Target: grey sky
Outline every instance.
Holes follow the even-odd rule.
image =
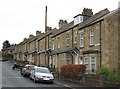
[[[44,32],[44,26],[45,8],[46,4],[48,8],[48,22],[47,24],[53,28],[58,28],[58,22],[60,19],[64,19],[68,21],[68,22],[72,21],[74,16],[82,12],[82,10],[84,7],[93,9],[93,13],[96,13],[101,10],[107,8],[111,11],[112,10],[117,9],[119,0],[0,0],[0,48],[1,50],[3,41],[8,40],[9,40],[10,43],[17,43],[17,44],[22,41],[25,37],[28,38],[29,36],[29,34],[31,34],[35,35],[36,30],[38,30]]]

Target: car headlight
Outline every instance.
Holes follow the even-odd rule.
[[[39,75],[34,75],[38,78],[41,78],[41,76]]]
[[[52,79],[54,79],[54,76],[49,77]]]

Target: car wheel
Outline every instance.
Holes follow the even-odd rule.
[[[34,81],[36,84],[37,80],[36,82],[36,77],[34,75]]]
[[[53,84],[55,82],[51,81],[50,84]]]

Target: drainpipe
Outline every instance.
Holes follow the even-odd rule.
[[[48,59],[47,57],[48,61],[48,69],[49,67],[49,55],[47,55]],[[49,34],[48,36],[48,50],[49,48]]]
[[[40,66],[40,56],[41,55],[37,54],[38,56],[38,63],[39,61],[38,65]],[[39,41],[36,42],[38,42],[38,53],[40,51],[40,47],[39,46],[40,45]]]
[[[102,55],[101,50],[102,52],[101,47],[101,41],[102,39],[101,36],[102,38],[101,33],[101,20],[100,22],[100,67],[101,69],[102,59]]]
[[[72,30],[72,48],[73,46],[73,28]],[[72,65],[73,63],[73,58],[74,56],[72,54]]]

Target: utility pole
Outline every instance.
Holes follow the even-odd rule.
[[[46,55],[48,54],[46,54],[47,48],[47,5],[45,8],[45,64],[47,64],[47,59]]]

